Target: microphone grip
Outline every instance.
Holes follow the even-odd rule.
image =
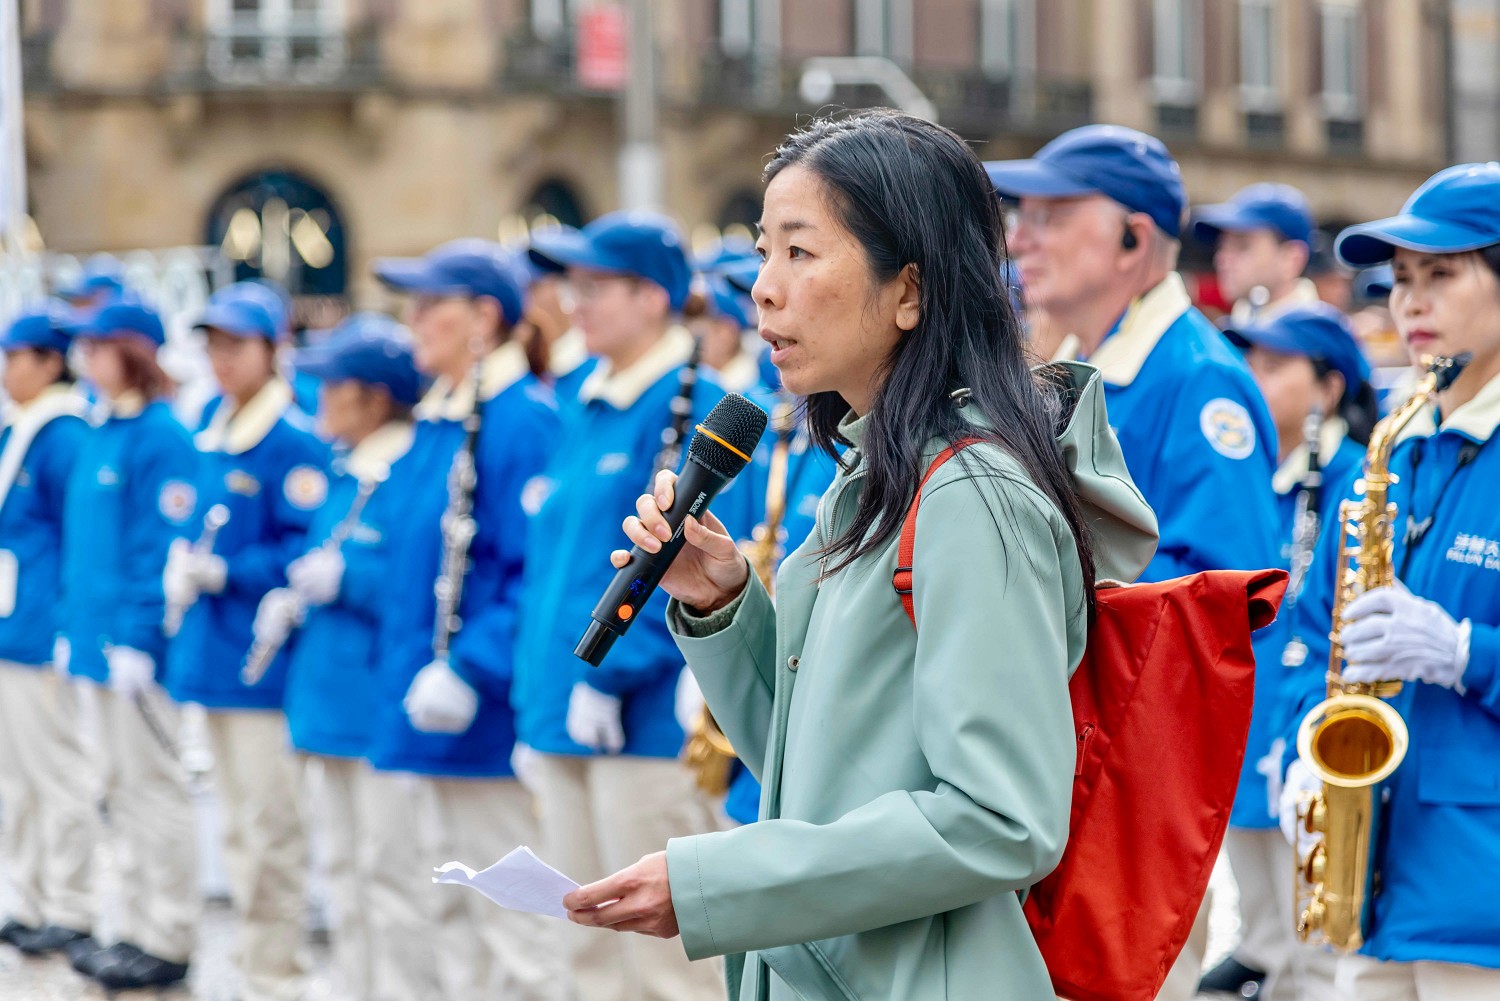
[[[598,666],[618,638],[623,636],[656,589],[661,579],[685,543],[683,528],[688,515],[701,516],[711,499],[728,481],[719,474],[696,461],[690,455],[677,482],[673,504],[663,514],[674,534],[657,553],[649,553],[638,546],[632,547],[628,563],[620,569],[591,614],[591,621],[586,633],[575,648],[574,654],[593,666]]]

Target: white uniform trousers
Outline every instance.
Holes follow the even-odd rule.
[[[140,705],[102,686],[94,689],[98,710],[100,767],[110,826],[117,840],[118,874],[122,888],[117,937],[163,959],[183,963],[190,959],[200,912],[193,808],[185,772],[172,750],[165,747],[147,722]],[[180,739],[180,711],[155,685],[141,697],[154,722],[175,746]]]
[[[519,845],[535,843],[537,830],[533,801],[524,788],[514,779],[423,778],[417,785],[419,809],[429,830],[427,858],[422,871],[437,917],[437,929],[429,934],[436,940],[439,979],[447,1001],[493,998],[509,1001],[555,1001],[561,997],[561,959],[556,938],[560,923],[555,919],[500,908],[475,891],[464,887],[431,884],[432,869],[449,861],[459,861],[476,869],[485,868]]]
[[[15,904],[9,917],[34,927],[54,925],[81,931],[94,930],[94,907],[91,896],[92,855],[99,831],[92,769],[80,738],[79,693],[72,682],[58,676],[49,666],[31,667],[0,661],[0,798],[0,813],[4,820],[3,847],[13,877]]]
[[[422,841],[422,780],[410,774],[373,771],[365,767],[356,782],[356,809],[363,827],[363,840],[355,853],[356,867],[364,872],[371,975],[370,1001],[441,1001],[436,953],[437,889],[432,883],[432,868],[448,858],[437,858],[438,853]],[[330,854],[336,855],[341,847],[334,841]]]
[[[1408,963],[1384,962],[1357,954],[1341,957],[1338,961],[1336,980],[1338,1001],[1492,1001],[1500,996],[1500,970],[1457,964],[1421,961]]]
[[[284,714],[273,710],[210,710],[206,720],[214,762],[214,777],[223,819],[225,867],[238,920],[236,962],[243,981],[243,1001],[302,1001],[310,961],[304,943],[308,850],[300,812],[301,768],[289,745]]]
[[[688,769],[678,760],[623,756],[579,757],[538,754],[534,769],[536,793],[541,814],[543,859],[585,885],[636,863],[642,856],[665,850],[668,839],[718,830],[713,807],[697,788]],[[666,940],[568,924],[562,929],[576,996],[581,1001],[703,1001],[725,997],[722,960],[687,961],[680,939]]]
[[[1293,896],[1294,852],[1278,828],[1262,829],[1230,828],[1223,844],[1238,888],[1242,938],[1233,955],[1250,968],[1266,971],[1268,977],[1258,998],[1262,1001],[1331,1001],[1337,956],[1321,944],[1301,942],[1296,935]]]

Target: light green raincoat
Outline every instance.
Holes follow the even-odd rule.
[[[814,534],[780,567],[776,607],[754,577],[735,603],[703,619],[674,602],[668,620],[716,718],[764,788],[760,822],[740,829],[669,841],[667,854],[673,903],[688,956],[748,954],[731,960],[731,997],[740,1001],[895,1001],[1036,1001],[1054,996],[1017,896],[1056,867],[1066,839],[1076,752],[1067,683],[1084,650],[1088,624],[1076,544],[1060,513],[1011,457],[992,445],[975,446],[943,466],[926,486],[918,521],[913,588],[918,629],[914,631],[892,587],[898,539],[818,584],[819,548],[851,524],[866,471],[858,456],[863,420],[843,428],[856,449],[820,504]],[[1099,375],[1088,365],[1067,366],[1079,399],[1061,441],[1094,538],[1098,576],[1132,581],[1155,552],[1156,520],[1130,479],[1108,422]],[[928,462],[943,446],[935,441],[926,449]]]

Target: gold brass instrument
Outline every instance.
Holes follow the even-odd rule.
[[[1399,712],[1383,700],[1400,693],[1401,681],[1356,683],[1343,681],[1344,652],[1341,640],[1344,611],[1356,595],[1394,583],[1393,547],[1396,509],[1387,497],[1394,479],[1388,464],[1399,432],[1459,375],[1468,357],[1428,360],[1428,370],[1410,398],[1377,425],[1370,438],[1362,479],[1355,488],[1364,498],[1342,502],[1339,512],[1339,564],[1332,619],[1327,698],[1305,715],[1298,732],[1298,756],[1322,783],[1322,789],[1298,805],[1298,822],[1307,832],[1323,835],[1305,859],[1299,859],[1295,879],[1297,933],[1304,941],[1315,934],[1335,949],[1352,952],[1363,944],[1377,878],[1374,851],[1381,815],[1378,785],[1398,769],[1408,748],[1408,730]]]
[[[791,439],[795,424],[794,411],[790,402],[784,400],[777,403],[772,412],[772,425],[777,437],[771,456],[768,472],[765,519],[754,531],[752,538],[741,546],[749,564],[769,593],[774,597],[775,571],[784,553],[783,524],[785,514]],[[698,787],[709,796],[725,795],[729,787],[735,751],[706,706],[701,711],[688,738],[684,751],[684,761],[694,773]]]

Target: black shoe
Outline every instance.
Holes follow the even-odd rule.
[[[11,919],[0,925],[0,941],[15,945],[17,937],[24,934],[34,934],[38,929],[15,920]]]
[[[63,952],[70,964],[77,968],[77,964],[85,958],[104,951],[101,944],[90,935],[69,943],[63,947]]]
[[[91,950],[84,949],[80,941],[75,949],[69,952],[70,963],[74,970],[86,976],[93,977],[102,966],[116,961],[121,958],[144,955],[139,948],[129,943],[121,942],[107,947],[97,946]]]
[[[189,972],[188,964],[173,962],[138,950],[136,955],[123,957],[99,966],[93,978],[106,988],[114,990],[129,990],[170,985],[183,981]]]
[[[54,925],[49,925],[28,934],[17,934],[13,943],[25,954],[35,956],[43,955],[62,950],[75,943],[85,940],[93,941],[91,936],[86,932]]]
[[[1225,993],[1248,999],[1257,997],[1267,975],[1264,971],[1252,969],[1230,956],[1204,975],[1197,988],[1200,993]]]

